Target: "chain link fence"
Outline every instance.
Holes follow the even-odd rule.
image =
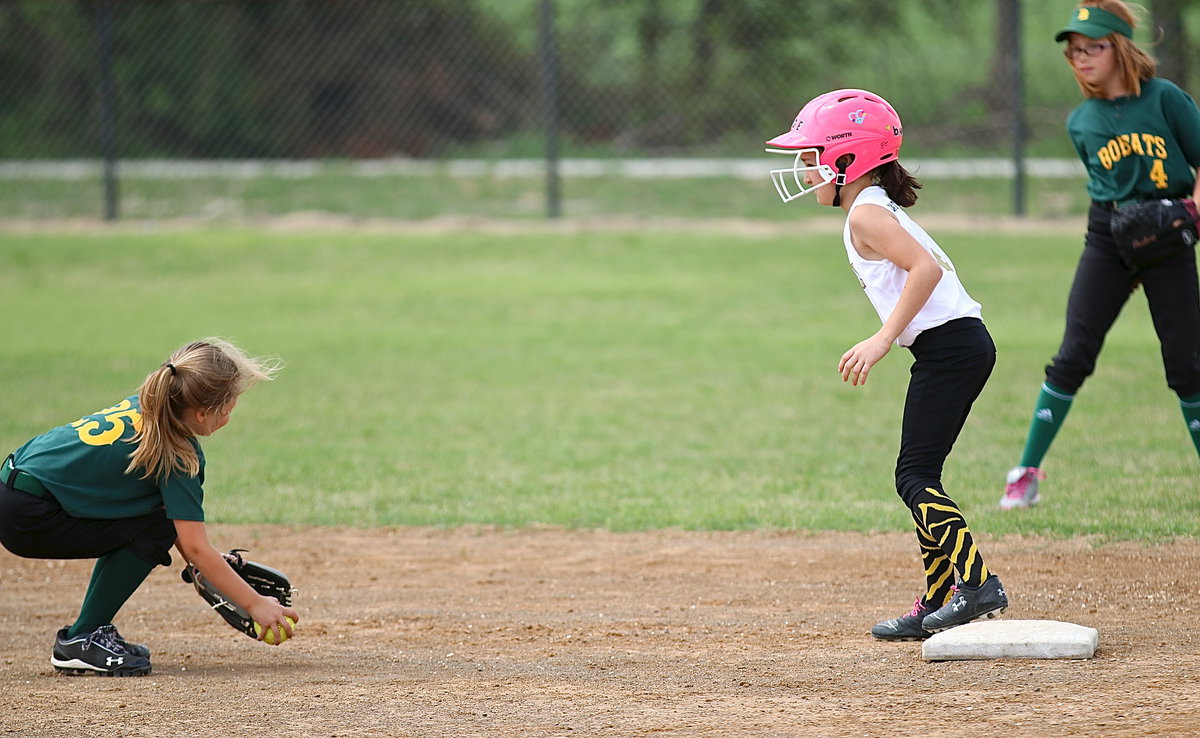
[[[931,180],[978,175],[947,190],[977,192],[950,207],[1010,209],[1008,191],[1030,169],[1048,194],[1081,186],[1057,178],[1080,178],[1062,123],[1080,96],[1052,38],[1074,4],[992,0],[860,0],[840,2],[765,0],[0,0],[0,218],[40,219],[104,215],[110,218],[263,217],[306,210],[366,218],[712,215],[778,217],[761,142],[785,129],[806,99],[830,89],[862,86],[888,97],[906,122],[905,157]],[[1166,4],[1179,16],[1167,40],[1186,39],[1184,0]],[[1069,210],[1079,204],[1033,193],[1052,209]],[[945,159],[976,160],[978,166],[938,166]]]

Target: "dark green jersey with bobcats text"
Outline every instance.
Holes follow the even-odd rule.
[[[55,428],[31,440],[14,453],[14,467],[38,479],[71,516],[81,518],[117,519],[142,516],[164,506],[167,518],[194,521],[204,521],[203,502],[204,457],[198,443],[192,438],[200,463],[200,472],[195,478],[172,473],[161,479],[140,479],[140,473],[125,474],[134,448],[130,441],[143,422],[136,394],[109,408],[87,415],[73,423]]]
[[[1200,164],[1200,111],[1191,96],[1170,81],[1155,77],[1141,82],[1141,95],[1122,97],[1111,100],[1090,98],[1074,109],[1067,119],[1068,134],[1089,174],[1088,191],[1091,199],[1098,201],[1122,201],[1191,196],[1195,180],[1195,170]]]

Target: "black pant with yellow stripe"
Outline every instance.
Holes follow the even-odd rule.
[[[986,384],[996,361],[995,345],[983,322],[974,318],[961,318],[922,332],[909,348],[914,357],[903,416],[901,443],[896,468],[896,490],[914,517],[926,579],[925,604],[938,609],[948,600],[957,576],[966,586],[980,586],[989,574],[959,507],[944,491],[941,480],[943,465],[965,423],[974,402]]]

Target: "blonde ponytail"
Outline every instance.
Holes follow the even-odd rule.
[[[195,477],[200,471],[199,458],[192,440],[194,435],[184,421],[184,411],[191,409],[219,412],[257,382],[271,380],[283,365],[278,360],[252,358],[226,340],[211,338],[189,344],[174,352],[168,360],[147,376],[138,391],[143,423],[131,441],[138,446],[130,457],[127,474],[142,470],[141,478],[163,478],[174,472]]]

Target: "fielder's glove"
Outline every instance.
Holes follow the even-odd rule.
[[[240,554],[246,549],[231,549],[225,557],[231,568],[259,594],[277,599],[283,606],[290,606],[294,590],[288,577],[274,568],[245,559]],[[254,621],[246,611],[227,598],[207,580],[197,568],[189,564],[181,572],[182,581],[191,583],[197,592],[231,627],[257,640],[258,635],[254,629]]]
[[[1152,266],[1190,248],[1196,243],[1199,229],[1196,204],[1190,199],[1163,199],[1128,204],[1113,211],[1110,217],[1112,233],[1122,260],[1132,269],[1137,270]]]

